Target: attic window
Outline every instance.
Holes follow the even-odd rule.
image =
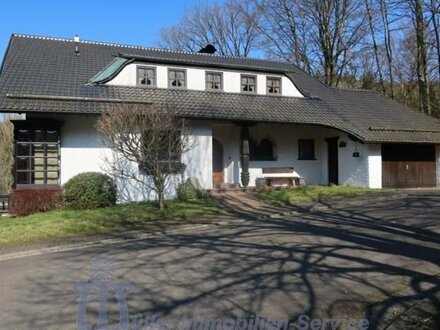
[[[281,94],[281,78],[277,77],[267,77],[267,94],[275,95],[276,93],[277,95]]]
[[[184,70],[169,69],[168,72],[168,86],[172,88],[185,88],[186,86],[186,71]]]
[[[156,69],[152,67],[138,67],[137,70],[137,85],[140,86],[148,86],[155,87],[156,85]]]
[[[218,72],[207,72],[206,75],[206,89],[209,90],[215,90],[219,91],[222,90],[222,73]]]
[[[256,93],[256,76],[252,75],[241,75],[241,91],[247,93]]]

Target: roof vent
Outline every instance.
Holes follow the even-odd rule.
[[[75,43],[75,55],[78,56],[80,55],[80,51],[78,45],[78,44],[80,40],[79,36],[77,35],[75,35],[73,39]]]
[[[218,50],[211,44],[209,44],[207,45],[203,48],[199,50],[199,53],[212,54],[213,54]]]

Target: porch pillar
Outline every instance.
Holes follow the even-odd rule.
[[[250,179],[249,166],[249,129],[248,125],[241,125],[241,151],[240,149],[241,157],[241,182],[244,187],[247,187],[249,183]]]

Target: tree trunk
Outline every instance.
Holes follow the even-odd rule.
[[[162,192],[158,192],[159,205],[159,209],[162,211],[165,210],[166,206],[166,201],[164,195],[164,193]]]
[[[429,87],[427,73],[427,53],[425,39],[425,23],[423,9],[423,5],[422,0],[415,0],[414,4],[415,24],[416,29],[417,51],[417,70],[419,93],[419,109],[427,114],[431,114],[430,104],[429,99]]]
[[[382,72],[382,67],[379,56],[379,52],[377,44],[376,39],[373,21],[373,17],[372,13],[370,0],[365,0],[366,10],[368,18],[369,26],[370,31],[373,45],[373,49],[375,57],[376,64],[379,77],[379,82],[381,86],[382,92],[385,96],[386,95],[386,91]]]
[[[388,14],[388,6],[385,0],[380,0],[380,10],[382,18],[384,30],[384,39],[388,69],[390,85],[391,98],[394,99],[395,97],[394,87],[393,56],[390,27],[390,24]]]

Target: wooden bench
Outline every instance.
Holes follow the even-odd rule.
[[[304,179],[295,173],[293,167],[267,167],[262,169],[263,176],[262,178],[267,186],[296,186],[303,185]]]

